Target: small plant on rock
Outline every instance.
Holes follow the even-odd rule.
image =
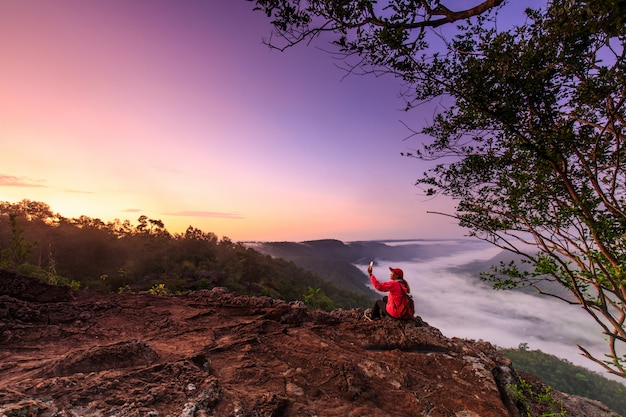
[[[152,288],[148,289],[150,294],[159,295],[165,295],[170,294],[169,288],[168,290],[163,282],[159,284],[155,284]]]
[[[515,399],[517,407],[523,417],[532,417],[531,408],[531,403],[534,402],[546,406],[550,410],[541,414],[542,417],[565,417],[566,413],[562,406],[554,396],[550,387],[545,387],[545,390],[541,392],[534,392],[531,384],[527,381],[523,379],[520,379],[519,384],[508,384],[507,387],[512,397]]]

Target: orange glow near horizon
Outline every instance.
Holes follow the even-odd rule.
[[[320,238],[367,240],[382,238],[461,237],[462,231],[445,217],[424,214],[429,210],[451,211],[449,202],[422,200],[413,184],[423,169],[416,161],[399,156],[408,146],[397,96],[400,86],[396,80],[343,76],[326,53],[310,46],[279,54],[262,45],[261,39],[269,34],[270,26],[264,15],[253,12],[250,2],[234,2],[177,4],[159,0],[148,4],[117,0],[101,3],[66,0],[52,3],[7,2],[0,3],[0,50],[5,64],[0,76],[1,200],[12,202],[29,199],[49,204],[52,210],[66,217],[86,216],[107,222],[116,219],[134,221],[142,214],[163,221],[171,233],[182,233],[189,225],[234,240],[306,240]]]

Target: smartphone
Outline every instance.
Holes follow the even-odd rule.
[[[374,263],[374,261],[371,261],[369,265],[369,268],[372,268]]]

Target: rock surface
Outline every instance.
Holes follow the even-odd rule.
[[[359,309],[309,312],[302,304],[261,297],[242,297],[219,288],[181,295],[111,294],[57,288],[33,279],[0,271],[0,416],[169,416],[173,417],[216,416],[335,416],[504,417],[554,415],[601,417],[617,417],[599,403],[554,392],[549,401],[539,401],[539,394],[547,388],[537,379],[527,375],[535,393],[515,395],[520,376],[491,344],[444,337],[440,331],[417,318],[412,321],[367,321]]]

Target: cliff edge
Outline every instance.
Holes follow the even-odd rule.
[[[371,322],[364,319],[360,309],[310,312],[300,303],[261,297],[245,297],[217,288],[180,295],[120,294],[80,291],[48,285],[35,279],[0,270],[0,416],[169,416],[173,417],[214,416],[334,416],[505,417],[555,415],[590,417],[618,417],[600,403],[555,392],[546,395],[546,386],[528,374],[521,376],[491,344],[444,337],[439,330],[417,318],[411,321],[382,320]]]

